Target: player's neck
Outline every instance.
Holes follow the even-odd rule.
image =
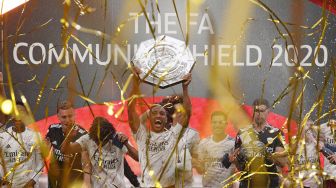
[[[13,131],[17,133],[21,133],[25,131],[25,126],[23,125],[18,125],[20,126],[15,126],[13,127]]]
[[[261,124],[253,123],[254,130],[255,129],[257,132],[261,132],[266,126],[267,124],[266,120],[265,122]]]
[[[227,137],[227,134],[223,133],[224,134],[214,134],[212,137],[213,141],[218,142],[219,142],[223,140]]]

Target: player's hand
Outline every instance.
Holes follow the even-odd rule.
[[[33,188],[36,183],[32,178],[30,181],[25,184],[23,188]]]
[[[239,151],[239,148],[238,148],[233,151],[235,152],[230,153],[229,156],[229,161],[230,163],[234,163],[237,159],[237,157],[239,153],[240,149]]]
[[[184,126],[186,122],[186,115],[185,111],[186,112],[184,108],[183,109],[183,105],[179,104],[177,104],[175,105],[175,109],[176,109],[174,114],[173,115],[173,119],[181,125]]]
[[[330,163],[335,164],[336,164],[336,154],[332,154],[334,155],[330,155],[327,159],[328,159]]]
[[[134,65],[132,65],[131,68],[131,70],[134,75],[134,79],[140,79],[139,76],[142,72],[140,68]]]
[[[189,73],[185,75],[184,75],[182,79],[183,80],[182,83],[183,87],[188,87],[192,80],[192,75],[193,74]]]
[[[128,138],[125,134],[121,133],[117,133],[118,140],[122,143],[124,144],[128,142]]]

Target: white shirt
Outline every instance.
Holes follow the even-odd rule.
[[[136,141],[138,145],[139,155],[139,160],[142,172],[142,176],[140,182],[142,187],[157,187],[156,183],[159,182],[162,187],[170,186],[175,184],[176,157],[176,148],[174,152],[175,145],[178,139],[178,137],[182,129],[182,125],[178,124],[177,125],[168,130],[160,133],[150,132],[147,129],[144,125],[140,125],[135,135]],[[147,140],[150,141],[148,145],[146,144]],[[165,170],[163,170],[165,165],[167,166]],[[169,155],[171,157],[169,160]],[[161,176],[161,179],[158,178]]]
[[[329,128],[328,123],[325,123],[320,125],[321,136],[323,139],[325,144],[326,143],[327,143],[333,146],[336,146],[336,142],[330,127]],[[327,174],[329,176],[333,176],[333,178],[336,178],[336,165],[331,164],[327,158],[325,156],[324,159],[324,170]]]
[[[202,183],[204,187],[222,187],[227,184],[232,182],[230,181],[226,181],[234,172],[234,167],[233,163],[227,170],[222,164],[221,161],[224,155],[224,154],[233,152],[234,148],[235,140],[229,136],[228,136],[223,140],[219,142],[214,142],[212,136],[201,140],[199,147],[199,159],[204,162],[204,167],[205,171],[203,176]]]
[[[75,141],[80,144],[82,149],[88,152],[92,166],[92,172],[91,179],[92,187],[110,188],[121,187],[125,187],[124,178],[124,155],[127,151],[127,149],[124,145],[122,149],[120,149],[113,144],[111,140],[107,143],[101,148],[101,153],[99,152],[99,148],[95,142],[91,139],[88,134],[86,134]]]
[[[297,148],[295,159],[295,164],[296,168],[299,168],[295,171],[299,174],[296,175],[303,180],[303,185],[306,187],[316,188],[319,187],[318,183],[315,177],[321,180],[318,176],[318,171],[316,168],[312,168],[313,164],[315,167],[319,166],[319,156],[316,152],[316,142],[310,142],[306,140],[304,145],[303,140],[299,142],[298,150]],[[307,165],[310,165],[309,169],[307,169]],[[309,134],[311,133],[306,133]]]
[[[30,128],[25,128],[25,131],[21,133],[17,133],[13,131],[12,127],[7,129],[7,132],[0,133],[0,147],[2,151],[1,154],[4,160],[5,164],[1,164],[1,177],[7,176],[6,180],[12,183],[12,187],[22,187],[32,179],[36,182],[35,187],[38,187],[39,178],[43,169],[44,164],[41,155],[39,144],[41,140],[40,134],[29,129]],[[6,171],[2,170],[5,166]]]
[[[177,152],[178,163],[177,165],[179,170],[178,173],[178,178],[177,183],[174,187],[191,187],[193,183],[192,161],[192,157],[196,157],[194,156],[198,154],[198,145],[200,141],[200,137],[198,132],[193,129],[188,127],[189,128],[186,128],[184,133],[178,144],[178,154]]]

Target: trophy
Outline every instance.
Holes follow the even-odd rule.
[[[186,45],[185,42],[168,36],[163,35],[156,38],[156,40],[152,39],[141,42],[141,43],[132,61],[133,65],[137,67],[141,70],[140,78],[146,82],[160,87],[161,88],[165,88],[182,82],[182,77],[191,71],[195,63],[195,61],[190,50]]]

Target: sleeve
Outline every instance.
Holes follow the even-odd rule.
[[[196,153],[197,156],[198,152],[198,146],[200,142],[200,137],[198,132],[196,132],[196,134],[192,137],[191,146],[191,153],[193,157]]]
[[[81,127],[82,126],[77,125],[78,129],[79,129],[77,134],[75,138],[76,138],[77,141],[80,137],[81,137],[87,134],[87,131]]]
[[[197,150],[198,158],[199,160],[203,160],[205,158],[204,143],[206,141],[203,140],[201,141],[200,142],[198,146],[197,145]]]
[[[50,141],[52,137],[51,133],[52,131],[50,130],[52,130],[50,126],[49,127],[47,131],[47,133],[45,137],[45,138]]]
[[[121,149],[124,155],[125,154],[129,151],[128,150],[127,147],[124,145],[123,145],[122,149]]]
[[[87,146],[86,148],[89,138],[89,136],[87,135],[83,135],[85,136],[82,136],[74,142],[78,143],[81,147],[83,149],[81,150],[87,151]]]
[[[176,137],[179,136],[180,133],[182,129],[183,128],[181,124],[177,123],[175,126],[171,127],[171,131],[173,132]]]
[[[317,138],[318,141],[324,144],[325,143],[327,142],[325,142],[326,136],[326,124],[321,124],[320,127],[320,134],[319,138]]]
[[[137,131],[134,135],[135,138],[137,142],[140,141],[142,141],[145,137],[146,139],[146,136],[147,132],[146,134],[147,129],[146,129],[145,125],[141,124],[140,125]]]
[[[42,144],[42,138],[40,134],[39,133],[35,133],[36,135],[35,143],[36,145],[34,152],[34,156],[35,160],[34,159],[35,164],[33,166],[36,168],[33,171],[31,179],[33,179],[37,184],[39,180],[40,175],[41,176],[44,165],[42,157],[41,149],[40,145]]]

